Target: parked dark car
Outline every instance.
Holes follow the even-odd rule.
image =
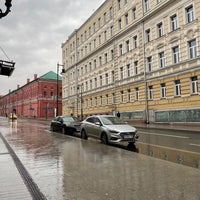
[[[50,127],[51,131],[55,131],[62,132],[64,134],[73,134],[75,132],[80,132],[81,121],[77,118],[72,116],[57,116],[56,118],[51,121],[51,123]]]
[[[134,144],[137,139],[138,139],[137,130],[132,126],[128,125],[128,124],[117,117],[110,115],[95,115],[89,117],[82,122],[81,127],[81,136],[83,139],[87,139],[88,137],[92,137],[100,139],[102,143],[106,144],[109,143],[116,143],[125,142]]]

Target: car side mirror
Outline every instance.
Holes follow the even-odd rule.
[[[95,125],[100,126],[101,126],[101,123],[99,122],[95,122]]]

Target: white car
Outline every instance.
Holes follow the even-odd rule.
[[[133,127],[124,122],[120,119],[119,118],[112,115],[95,115],[87,118],[82,122],[81,127],[81,138],[86,139],[89,137],[92,137],[100,139],[104,144],[111,143],[117,143],[122,142],[135,143],[135,142],[138,138],[137,132],[136,128]]]

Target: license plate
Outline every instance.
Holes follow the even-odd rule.
[[[124,135],[124,139],[129,139],[134,137],[131,135]]]

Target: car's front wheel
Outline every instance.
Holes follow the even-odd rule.
[[[87,140],[88,138],[86,134],[85,130],[81,130],[81,138]]]
[[[103,133],[101,137],[101,142],[104,144],[108,144],[108,138],[106,134],[107,133]]]

